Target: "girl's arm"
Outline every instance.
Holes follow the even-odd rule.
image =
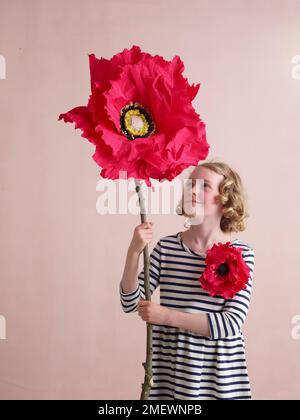
[[[242,253],[243,257],[250,270],[250,274],[246,288],[241,290],[231,299],[227,299],[222,311],[212,312],[207,314],[210,327],[211,337],[213,340],[234,336],[239,334],[244,323],[248,312],[252,291],[253,282],[254,262],[255,256],[253,248],[250,247]]]
[[[171,309],[168,308],[168,313],[166,316],[166,324],[170,326],[184,329],[189,330],[203,336],[210,337],[210,332],[208,318],[206,313],[200,314],[193,314]]]
[[[246,318],[249,306],[252,289],[252,283],[254,267],[254,250],[250,247],[243,252],[243,257],[250,270],[250,274],[246,289],[243,289],[235,295],[234,299],[227,299],[222,310],[214,312],[195,314],[174,310],[151,301],[146,301],[140,300],[138,303],[138,313],[144,321],[154,324],[163,325],[185,329],[214,340],[222,339],[233,336],[238,335]],[[158,272],[154,278],[157,284],[159,273]]]
[[[243,289],[232,299],[227,300],[222,311],[208,313],[194,314],[187,313],[167,308],[165,312],[165,321],[166,325],[189,330],[212,339],[221,339],[239,334],[239,333],[244,322],[248,311],[252,289],[254,265],[254,252],[253,248],[250,248],[243,252],[243,257],[250,270],[250,274],[246,289]]]
[[[152,222],[146,222],[139,225],[134,229],[133,237],[127,252],[126,260],[122,278],[121,283],[121,289],[124,294],[131,294],[137,289],[138,285],[138,269],[139,257],[144,248],[152,239]]]
[[[152,324],[163,325],[180,328],[192,331],[200,335],[205,336],[210,336],[208,317],[206,313],[194,314],[184,312],[177,310],[171,309],[167,307],[152,301],[147,301],[141,298],[138,303],[138,312],[142,319],[147,322]]]
[[[138,286],[138,266],[140,253],[129,247],[127,253],[125,265],[121,282],[121,289],[124,294],[130,294],[136,290]]]
[[[139,252],[135,252],[135,247],[129,247],[128,251],[122,279],[119,286],[120,299],[122,308],[125,313],[131,313],[137,311],[138,305],[141,299],[145,299],[144,280],[144,269],[138,275],[138,264],[139,256],[145,246],[145,242],[141,244]],[[150,255],[150,265],[149,270],[150,290],[151,296],[160,283],[160,251],[161,253],[160,243],[157,242]],[[150,242],[152,235],[152,229],[151,232],[151,236],[147,231],[148,237],[144,236],[144,241]]]

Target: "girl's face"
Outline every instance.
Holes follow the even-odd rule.
[[[196,207],[192,214],[195,215],[195,214],[204,213],[204,217],[207,216],[214,216],[214,215],[218,217],[222,215],[222,205],[216,202],[215,198],[219,193],[219,186],[222,180],[223,180],[223,176],[205,167],[200,166],[195,168],[189,178],[192,180],[192,206]]]

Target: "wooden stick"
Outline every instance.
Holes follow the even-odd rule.
[[[146,362],[141,364],[144,366],[145,373],[144,382],[142,385],[142,390],[140,400],[147,400],[149,396],[151,386],[153,385],[152,370],[152,352],[153,354],[152,345],[152,324],[147,323],[147,331],[146,354]],[[145,300],[151,301],[150,283],[149,274],[150,261],[149,254],[149,248],[147,244],[143,250],[144,268],[144,280]],[[145,207],[145,203],[143,195],[141,189],[141,183],[139,179],[135,179],[136,191],[138,195],[140,209],[141,221],[143,223],[147,221]]]

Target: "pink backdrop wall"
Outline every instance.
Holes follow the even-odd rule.
[[[292,61],[300,52],[300,1],[246,1],[161,0],[95,1],[0,0],[0,54],[6,61],[5,77],[0,80],[1,157],[1,187],[0,314],[6,319],[6,339],[0,339],[0,399],[55,398],[138,399],[143,376],[142,363],[145,357],[145,323],[135,314],[124,314],[120,306],[118,290],[128,245],[134,228],[139,222],[139,217],[131,215],[99,215],[96,211],[98,168],[91,158],[95,148],[70,126],[57,121],[58,114],[86,102],[89,88],[88,53],[108,58],[135,43],[144,50],[170,59],[177,54],[185,61],[185,74],[191,82],[201,82],[202,86],[194,105],[206,123],[211,150],[209,156],[228,162],[240,172],[249,196],[250,216],[247,230],[238,236],[254,247],[256,256],[254,293],[245,329],[248,363],[254,399],[300,398],[299,337],[293,333],[293,319],[300,313],[299,242],[299,192],[300,80],[292,72]],[[154,215],[155,236],[152,247],[160,237],[183,230],[183,219],[175,215]]]

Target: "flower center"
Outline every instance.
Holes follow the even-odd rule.
[[[151,115],[142,105],[137,102],[131,102],[123,107],[120,113],[120,124],[121,130],[126,137],[130,140],[140,137],[148,137],[154,133],[155,129],[155,124],[153,119]]]
[[[220,264],[217,270],[218,274],[222,276],[225,276],[229,271],[229,267],[227,263],[226,262],[221,264]]]

